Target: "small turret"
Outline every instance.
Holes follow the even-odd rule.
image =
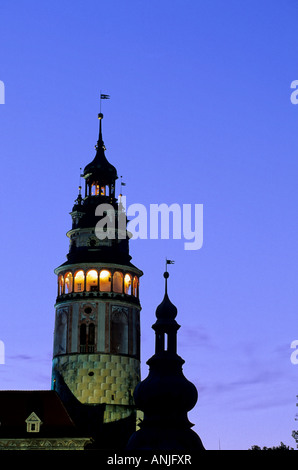
[[[140,429],[132,435],[127,446],[129,450],[180,451],[199,451],[204,449],[201,439],[191,428],[193,424],[188,420],[187,414],[196,404],[198,395],[196,388],[183,374],[182,367],[185,361],[177,354],[177,332],[180,327],[176,321],[177,309],[170,300],[167,293],[167,280],[170,274],[165,271],[165,294],[163,300],[156,310],[157,321],[152,327],[156,333],[155,354],[146,362],[149,366],[149,376],[137,385],[134,392],[134,398],[137,408],[144,412],[144,419],[140,425]]]
[[[86,182],[85,189],[85,197],[92,196],[101,196],[108,199],[112,203],[114,202],[115,194],[115,182],[118,177],[116,168],[111,164],[108,161],[105,155],[105,148],[102,136],[102,125],[103,113],[98,113],[99,124],[99,135],[96,147],[96,154],[94,158],[84,169],[83,176]]]

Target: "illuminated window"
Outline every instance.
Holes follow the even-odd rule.
[[[91,187],[91,195],[99,195],[100,188],[98,184],[93,183]]]
[[[98,275],[97,271],[93,269],[88,271],[86,277],[86,290],[89,291],[97,291],[98,289]]]
[[[97,182],[91,185],[91,195],[96,196],[100,195],[104,196],[108,195],[108,187],[104,186],[100,186]]]
[[[71,272],[67,272],[69,273],[66,273],[64,278],[65,280],[65,293],[71,293],[73,289],[73,277]]]
[[[131,295],[131,290],[132,278],[130,274],[125,274],[124,279],[124,290],[125,294],[127,294]]]
[[[111,274],[110,272],[106,270],[102,270],[100,273],[100,291],[109,292],[111,291]]]
[[[74,283],[74,292],[80,292],[84,290],[84,272],[81,270],[75,274]]]
[[[138,297],[138,281],[139,283],[137,276],[134,276],[133,281],[133,295],[136,297]]]
[[[118,272],[116,271],[113,276],[113,291],[118,293],[122,293],[123,291],[123,274],[120,272]]]
[[[64,280],[62,275],[60,275],[58,279],[58,295],[62,295],[64,292]]]

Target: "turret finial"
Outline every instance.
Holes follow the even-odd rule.
[[[163,275],[165,279],[165,294],[167,294],[167,279],[169,278],[169,274],[167,269],[167,265],[169,264],[173,264],[176,262],[173,260],[168,260],[166,257],[166,265],[164,275]]]
[[[98,140],[96,145],[96,149],[100,148],[104,148],[104,143],[102,137],[102,124],[103,114],[101,113],[98,114],[99,124],[99,135]]]

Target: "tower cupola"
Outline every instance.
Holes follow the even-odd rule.
[[[99,125],[99,135],[97,143],[95,147],[96,151],[96,154],[94,158],[84,169],[83,176],[85,180],[85,197],[92,196],[103,196],[108,198],[112,202],[114,202],[115,194],[115,182],[118,177],[116,168],[111,164],[108,161],[105,155],[105,148],[102,136],[102,125],[103,113],[98,113]]]
[[[155,323],[152,327],[154,329],[156,336],[156,354],[161,354],[166,350],[171,353],[176,353],[177,349],[177,332],[180,326],[175,319],[177,315],[177,309],[175,305],[171,302],[168,296],[167,289],[167,282],[169,275],[167,271],[164,273],[165,283],[165,291],[164,298],[160,305],[156,308],[156,317],[157,319]]]

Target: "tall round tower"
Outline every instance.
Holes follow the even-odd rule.
[[[81,403],[96,404],[105,404],[104,423],[120,420],[131,415],[133,407],[133,391],[140,378],[140,321],[139,280],[143,273],[131,263],[129,252],[129,239],[126,229],[127,220],[121,204],[115,197],[115,183],[117,178],[117,170],[106,160],[104,143],[102,137],[102,114],[99,113],[99,135],[94,159],[84,169],[82,176],[85,181],[84,198],[80,187],[78,196],[70,214],[72,218],[72,228],[67,233],[70,243],[66,262],[55,269],[58,279],[58,293],[55,307],[56,311],[54,337],[52,380],[52,389],[57,389],[58,377],[62,378],[66,386]],[[103,235],[99,236],[96,227],[100,223]],[[110,220],[111,224],[105,224],[105,220]],[[112,222],[114,230],[110,230]]]

